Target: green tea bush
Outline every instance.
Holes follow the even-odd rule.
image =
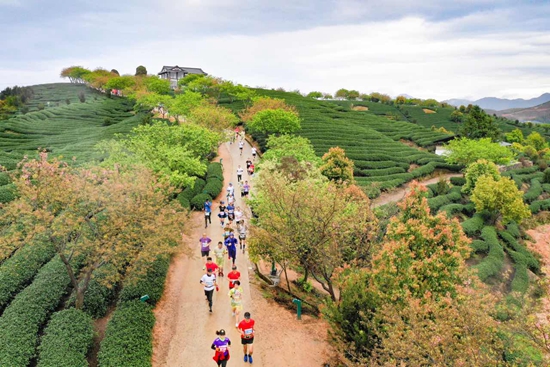
[[[489,246],[486,242],[482,240],[476,239],[477,240],[473,240],[470,245],[475,253],[481,252],[485,253],[488,252],[489,248]]]
[[[428,205],[430,208],[431,213],[436,213],[440,207],[441,207],[450,203],[450,202],[449,198],[445,195],[441,195],[443,196],[437,196],[428,199]]]
[[[0,186],[0,203],[7,203],[13,201],[16,197],[15,190],[15,185],[13,184],[6,184],[8,185]]]
[[[38,341],[40,328],[46,321],[49,316],[56,308],[65,294],[70,283],[66,268],[57,256],[40,270],[32,284],[19,293],[5,310],[0,320],[0,366],[5,367],[14,367],[27,366],[36,355],[36,346]]]
[[[475,205],[473,202],[469,202],[465,204],[463,210],[464,214],[465,214],[469,217],[473,216],[475,212]]]
[[[470,218],[461,223],[463,230],[465,234],[471,237],[477,235],[482,229],[484,225],[485,221],[482,215],[476,213]]]
[[[24,246],[18,250],[9,258],[0,265],[0,313],[6,307],[16,294],[28,285],[36,274],[44,264],[52,259],[55,254],[55,251],[52,244],[41,244],[37,245],[30,245]]]
[[[86,356],[93,343],[94,332],[93,329],[92,318],[87,314],[80,310],[72,309],[68,309],[53,314],[46,328],[39,347],[39,352],[38,367],[88,367],[88,362]]]
[[[119,302],[126,302],[136,300],[145,295],[149,295],[149,299],[147,302],[152,305],[155,305],[161,297],[164,290],[165,281],[170,263],[170,258],[167,256],[161,256],[154,261],[146,272],[137,276],[135,276],[130,273],[125,279],[123,283],[123,287],[119,297]]]
[[[543,173],[543,177],[542,182],[546,184],[550,184],[550,168],[546,168]]]
[[[11,180],[8,173],[6,172],[0,172],[0,186],[4,186],[9,184],[11,181]]]
[[[209,164],[208,163],[206,176],[207,180],[212,178],[216,178],[222,181],[223,181],[224,177],[223,176],[223,167],[221,163],[215,162],[213,162]]]
[[[526,265],[527,261],[524,255],[518,252],[513,251],[509,251],[510,256],[514,262],[515,273],[513,279],[511,283],[511,290],[517,292],[524,293],[528,290],[529,284],[529,278]]]
[[[521,235],[520,229],[518,225],[515,221],[510,221],[507,225],[506,227],[506,231],[515,238],[518,239],[522,236]]]
[[[481,236],[486,243],[489,249],[488,255],[478,264],[474,267],[478,270],[478,275],[482,281],[486,281],[491,277],[499,273],[504,263],[504,250],[498,240],[495,228],[491,226],[485,226],[482,231]]]
[[[190,202],[191,206],[192,209],[197,210],[202,210],[204,206],[204,204],[207,199],[210,200],[212,199],[210,195],[205,193],[201,194],[199,194],[192,198]]]
[[[528,191],[524,194],[523,199],[524,197],[525,202],[530,203],[537,199],[542,193],[543,190],[540,181],[537,179],[533,179],[532,178],[530,187]]]
[[[223,186],[223,181],[221,181],[217,178],[210,178],[212,179],[208,179],[206,184],[203,190],[204,193],[208,194],[211,198],[215,198],[222,192]]]
[[[545,200],[540,200],[532,202],[529,206],[530,211],[534,214],[538,213],[541,211],[546,211],[550,210],[550,199],[543,199]]]
[[[506,231],[500,231],[499,235],[504,241],[507,245],[507,247],[511,248],[515,253],[521,254],[523,260],[525,264],[529,269],[535,273],[540,273],[540,263],[526,247],[515,239],[514,236]]]
[[[543,185],[542,183],[542,188],[544,192],[549,193],[550,193],[550,184],[544,183]]]
[[[464,209],[464,205],[456,203],[452,203],[443,206],[439,208],[439,212],[440,211],[446,212],[448,216],[452,216],[462,212]]]
[[[451,184],[455,186],[462,186],[466,183],[466,179],[463,177],[451,177],[450,180]]]
[[[151,367],[152,348],[152,330],[155,322],[155,318],[151,306],[146,303],[137,300],[121,303],[117,308],[107,326],[105,337],[101,343],[98,355],[99,367],[119,367],[123,366],[142,367]]]

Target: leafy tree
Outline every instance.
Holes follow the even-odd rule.
[[[114,69],[112,69],[111,72],[112,73],[118,76],[120,76],[120,72],[119,74],[118,70]]]
[[[93,168],[73,168],[57,160],[49,161],[46,153],[41,153],[40,160],[24,161],[20,175],[13,180],[20,197],[4,206],[0,219],[3,235],[0,241],[0,256],[4,258],[21,246],[35,246],[41,243],[51,243],[65,265],[73,287],[76,291],[76,308],[82,308],[85,293],[96,271],[101,268],[105,276],[98,280],[108,285],[118,282],[126,271],[145,272],[159,255],[171,253],[180,239],[185,217],[181,207],[168,198],[172,189],[156,180],[150,171],[142,169],[124,171]],[[80,263],[81,267],[74,265]]]
[[[465,137],[472,139],[490,138],[492,141],[496,141],[500,135],[501,131],[496,123],[495,119],[485,113],[478,105],[471,107],[465,119],[460,133]]]
[[[402,96],[398,96],[395,101],[397,105],[402,105],[406,103],[406,97]]]
[[[179,116],[183,116],[187,117],[191,112],[191,110],[203,104],[206,104],[206,101],[200,93],[189,90],[186,90],[185,92],[176,96],[169,108],[172,115]]]
[[[500,180],[501,176],[498,167],[492,162],[482,159],[481,159],[473,163],[468,166],[465,172],[465,176],[466,182],[462,188],[462,192],[470,194],[475,187],[478,179],[483,176],[488,175],[492,177],[496,181]]]
[[[475,205],[477,212],[488,211],[491,215],[491,219],[494,224],[501,216],[505,222],[512,221],[519,223],[524,219],[530,217],[531,214],[527,206],[523,201],[523,193],[517,187],[512,179],[503,176],[499,180],[495,180],[491,175],[486,175],[478,178],[476,185],[470,198]]]
[[[167,125],[162,122],[157,122],[151,125],[141,125],[135,128],[127,138],[119,140],[111,140],[98,144],[98,149],[107,156],[102,163],[107,167],[121,166],[126,167],[138,164],[143,165],[152,170],[163,180],[178,188],[192,185],[197,177],[203,176],[206,172],[205,158],[216,149],[221,139],[220,134],[194,124],[183,124]]]
[[[434,99],[429,99],[422,101],[421,105],[424,107],[430,108],[434,108],[439,106],[440,105],[438,101]]]
[[[542,136],[537,132],[533,132],[529,135],[528,135],[525,141],[527,145],[532,146],[537,152],[542,150],[548,147],[548,145],[545,138]]]
[[[505,133],[505,140],[510,143],[516,143],[523,144],[524,140],[525,140],[524,137],[523,132],[519,129],[517,128],[515,129],[509,133]]]
[[[450,120],[456,123],[461,123],[463,120],[463,113],[457,110],[455,110],[451,113]]]
[[[205,127],[213,131],[221,132],[237,125],[239,121],[236,115],[234,115],[232,111],[227,108],[205,103],[202,103],[190,110],[188,118],[189,121],[197,124],[197,125]]]
[[[91,72],[91,71],[80,66],[72,66],[70,67],[64,68],[61,72],[60,76],[63,78],[67,78],[69,79],[71,83],[84,83],[84,77]]]
[[[220,85],[220,92],[226,94],[229,98],[231,102],[238,100],[247,101],[251,100],[255,93],[254,91],[249,88],[243,86],[239,84],[235,85],[230,81],[223,81]]]
[[[40,110],[40,111],[45,109],[45,105],[43,103],[39,103],[37,106],[37,109]]]
[[[220,78],[216,78],[211,76],[204,76],[201,78],[197,78],[193,80],[187,84],[187,90],[197,92],[203,95],[211,97],[217,99],[219,99],[223,82]]]
[[[147,69],[142,65],[141,65],[136,68],[135,76],[147,76]]]
[[[185,87],[191,82],[204,77],[206,75],[200,74],[189,74],[185,76],[185,77],[178,80],[178,85],[181,89],[181,87]]]
[[[145,78],[144,83],[148,91],[162,95],[167,95],[171,93],[170,81],[167,79],[162,79],[157,76],[149,76]]]
[[[493,143],[490,138],[486,138],[478,140],[474,140],[466,138],[453,139],[447,146],[447,148],[450,152],[446,158],[447,162],[454,164],[468,165],[480,159],[484,159],[497,164],[507,164],[512,160],[513,154],[507,147],[501,146],[497,143]]]
[[[269,109],[273,110],[280,109],[287,111],[292,112],[298,115],[296,108],[287,104],[283,99],[271,98],[269,97],[260,96],[252,98],[252,104],[243,111],[239,113],[239,116],[244,123],[251,121],[255,114],[261,111]]]
[[[285,271],[291,262],[298,263],[315,278],[330,295],[336,301],[333,276],[335,271],[346,262],[356,258],[369,259],[371,247],[371,237],[374,232],[375,221],[369,206],[368,198],[364,195],[360,198],[346,190],[324,180],[306,179],[293,182],[279,172],[264,172],[256,183],[256,195],[252,204],[258,217],[256,224],[252,226],[249,247],[252,255],[275,259]],[[290,290],[287,276],[287,286]]]
[[[267,138],[267,150],[263,155],[260,165],[261,168],[266,161],[273,161],[277,163],[281,163],[282,158],[290,156],[294,157],[299,162],[308,162],[316,166],[320,165],[321,161],[317,156],[309,139],[300,136],[287,134],[279,136],[272,135]]]
[[[346,98],[349,99],[355,99],[359,98],[360,94],[357,90],[349,90],[347,95]]]
[[[106,83],[105,88],[110,89],[123,90],[134,86],[135,85],[135,81],[133,77],[131,76],[119,76],[121,77],[116,77],[112,78]]]
[[[300,119],[296,113],[281,109],[272,110],[268,109],[256,113],[252,119],[247,123],[247,127],[256,132],[282,134],[295,132],[301,128]]]
[[[161,111],[163,118],[168,109],[170,109],[173,103],[175,102],[174,99],[167,95],[160,95],[156,93],[146,93],[138,96],[136,100],[135,109],[139,111],[144,111],[148,112],[153,110],[153,109],[157,108]]]
[[[376,92],[374,92],[370,94],[370,97],[371,101],[375,102],[388,103],[391,101],[391,97],[385,94],[383,94]]]
[[[327,93],[323,93],[323,96],[321,96],[325,99],[331,99],[333,98],[331,94]]]
[[[306,97],[311,98],[321,98],[323,97],[323,93],[318,91],[313,91],[309,93],[308,93]]]
[[[349,91],[346,89],[342,88],[338,90],[337,90],[334,96],[337,98],[347,98]]]
[[[332,181],[338,182],[353,183],[353,175],[354,165],[353,161],[346,157],[344,149],[337,147],[331,147],[328,152],[322,156],[323,164],[320,168],[322,174]]]

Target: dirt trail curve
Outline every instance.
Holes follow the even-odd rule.
[[[234,319],[231,315],[227,280],[222,278],[219,292],[215,292],[214,298],[213,313],[209,313],[202,288],[198,281],[203,273],[198,240],[205,231],[215,244],[222,239],[222,229],[217,218],[219,199],[214,201],[212,216],[212,225],[205,229],[203,213],[193,213],[191,218],[195,226],[186,243],[193,249],[194,257],[176,256],[170,267],[164,294],[154,311],[157,320],[153,332],[153,367],[200,367],[215,366],[210,345],[216,336],[215,331],[221,328],[225,329],[232,342],[231,357],[228,366],[250,365],[244,362],[240,336],[236,328]],[[247,256],[238,251],[236,263],[241,274],[241,280],[245,295],[243,303],[245,311],[251,312],[252,318],[256,320],[256,339],[254,345],[254,366],[300,366],[307,367],[322,366],[326,359],[326,353],[330,348],[327,342],[326,324],[320,320],[304,317],[302,321],[297,321],[294,315],[272,301],[265,299],[256,285],[252,268]],[[236,144],[224,143],[219,150],[219,158],[223,159],[225,186],[231,181],[237,188],[236,169],[238,165],[246,169],[246,159],[251,156],[250,145],[246,143],[242,157]],[[242,208],[246,206],[236,192],[236,204]],[[226,258],[225,269],[226,275],[230,270],[230,263]],[[249,210],[245,209],[245,221],[250,217]],[[249,179],[245,171],[243,179]],[[252,179],[252,191],[255,186]]]

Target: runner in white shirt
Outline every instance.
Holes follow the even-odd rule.
[[[254,147],[252,147],[251,150],[253,158],[254,159],[256,159],[257,151],[258,150]]]
[[[244,146],[244,142],[241,140],[239,143],[240,154],[242,157],[242,154]]]
[[[237,180],[239,183],[242,179],[242,175],[244,171],[242,167],[239,165],[237,169]]]
[[[212,308],[213,302],[212,300],[214,289],[217,289],[216,279],[216,275],[212,273],[212,269],[211,268],[207,270],[207,273],[202,276],[200,280],[200,284],[204,285],[204,290],[206,298],[208,301],[209,308],[209,312],[212,312]]]
[[[231,182],[230,184],[229,182],[229,186],[227,188],[227,196],[234,196],[234,187]]]
[[[239,225],[243,218],[243,213],[240,207],[236,207],[234,214],[235,214],[235,221],[237,225]]]

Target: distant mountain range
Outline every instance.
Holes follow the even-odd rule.
[[[502,111],[512,109],[524,109],[540,105],[550,101],[550,93],[545,93],[538,97],[526,100],[524,99],[504,99],[492,97],[486,97],[475,101],[471,101],[462,99],[452,99],[445,101],[449,104],[455,106],[466,105],[470,104],[477,105],[486,110]]]
[[[493,112],[500,116],[507,118],[511,120],[518,120],[522,122],[528,121],[546,123],[550,123],[550,102],[547,102],[533,107],[527,108],[517,108]]]

